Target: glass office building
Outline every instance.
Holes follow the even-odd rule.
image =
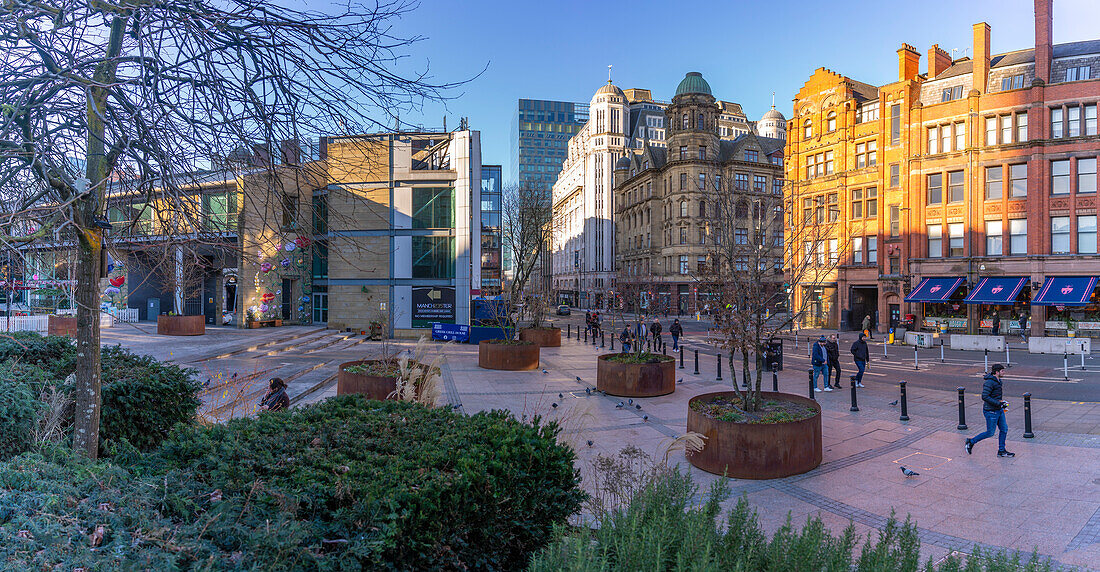
[[[501,209],[502,177],[502,165],[482,165],[481,174],[481,283],[480,288],[482,297],[494,297],[502,294],[502,279],[503,259]]]
[[[555,181],[567,154],[568,142],[588,120],[589,104],[543,100],[519,99],[513,120],[511,134],[512,168],[511,178],[523,187],[550,190]]]

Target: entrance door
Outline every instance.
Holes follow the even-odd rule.
[[[851,291],[851,328],[858,330],[862,328],[863,321],[866,316],[871,317],[871,329],[876,328],[877,324],[878,292],[877,287],[853,287]]]
[[[313,309],[312,307],[314,324],[323,324],[328,322],[328,298],[327,287],[321,286],[315,286],[312,295]]]
[[[217,314],[217,305],[215,301],[218,293],[217,282],[216,277],[207,277],[204,281],[204,286],[202,295],[203,311],[206,323],[210,325],[220,324]]]
[[[293,304],[295,301],[293,294],[296,290],[294,287],[296,282],[294,279],[282,279],[282,310],[281,314],[283,320],[290,321],[293,315]]]

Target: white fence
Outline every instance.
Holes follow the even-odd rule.
[[[114,317],[114,322],[131,323],[139,321],[139,309],[133,308],[129,308],[127,309],[113,309],[109,310],[110,315]]]
[[[48,329],[48,315],[35,315],[33,316],[20,316],[0,317],[0,331],[7,332],[14,332],[31,331],[46,334]]]

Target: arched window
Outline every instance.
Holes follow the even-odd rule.
[[[706,204],[705,200],[700,200],[699,205],[699,217],[706,217]]]
[[[803,124],[804,139],[808,139],[812,137],[813,130],[812,129],[812,121],[810,118],[806,118]]]
[[[698,122],[697,129],[702,130],[706,130],[704,115],[703,113],[699,113],[698,116]]]
[[[680,200],[680,217],[688,217],[688,202],[685,200]]]
[[[836,122],[837,114],[835,111],[830,111],[827,116],[827,131],[832,132],[836,130],[837,120]]]
[[[690,128],[689,121],[689,115],[685,112],[682,117],[682,128],[684,129],[688,129]]]

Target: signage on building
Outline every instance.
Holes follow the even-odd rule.
[[[456,292],[454,287],[413,287],[411,296],[412,308],[412,328],[431,328],[433,323],[454,323],[456,314],[455,305]]]
[[[435,340],[449,341],[468,342],[470,333],[470,327],[466,325],[447,324],[439,323],[432,323],[432,339]]]

